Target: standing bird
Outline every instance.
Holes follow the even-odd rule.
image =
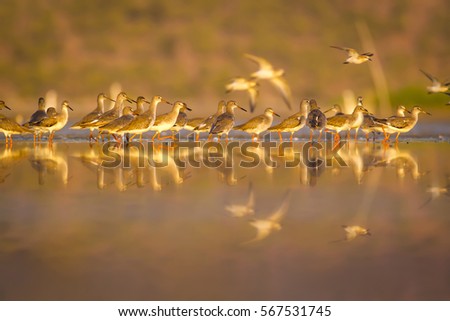
[[[256,101],[258,94],[258,88],[259,84],[253,79],[248,79],[241,77],[236,77],[232,79],[231,78],[230,82],[226,85],[226,93],[229,93],[233,91],[248,91],[250,100],[250,110],[253,114],[253,112],[256,106]]]
[[[29,133],[33,132],[29,129],[20,125],[14,121],[1,114],[0,115],[0,132],[3,132],[5,136],[5,145],[11,147],[13,142],[12,138],[12,134],[20,134]],[[0,110],[4,108],[11,110],[11,108],[6,105],[4,101],[0,100]]]
[[[119,130],[118,133],[128,133],[134,135],[130,138],[130,142],[136,135],[140,134],[140,141],[142,141],[142,137],[143,133],[149,131],[155,122],[156,116],[156,111],[157,107],[160,102],[164,102],[167,104],[172,105],[171,103],[164,99],[160,96],[154,96],[151,101],[147,111],[142,114],[135,117],[130,123]]]
[[[188,116],[185,111],[186,111],[186,108],[182,108],[184,109],[181,109],[175,122],[175,123],[170,130],[171,130],[173,139],[175,139],[176,135],[183,129],[184,129],[188,121]]]
[[[418,120],[418,114],[423,113],[430,115],[430,113],[423,110],[418,106],[414,106],[411,112],[411,116],[402,117],[396,116],[392,116],[386,119],[379,119],[375,122],[383,127],[382,128],[385,137],[384,142],[388,142],[387,141],[392,133],[397,133],[396,140],[394,140],[398,143],[399,134],[409,132],[416,125]]]
[[[216,112],[205,119],[196,126],[193,130],[196,134],[196,139],[198,142],[199,138],[200,132],[209,132],[217,119],[217,117],[225,112],[226,108],[226,103],[223,99],[218,102],[217,110]]]
[[[63,128],[67,123],[69,117],[68,112],[69,109],[73,111],[67,100],[64,100],[61,105],[61,109],[60,113],[56,113],[54,117],[45,118],[43,119],[35,125],[40,131],[45,132],[49,132],[49,136],[48,141],[51,145],[53,142],[54,133],[59,130]]]
[[[130,99],[125,92],[120,92],[117,96],[113,108],[103,113],[89,122],[84,123],[79,127],[86,128],[99,128],[120,117],[123,109],[123,104],[126,100],[132,102],[136,102]],[[99,135],[101,134],[101,130],[99,130]]]
[[[174,103],[171,111],[157,116],[152,127],[149,129],[156,132],[155,133],[152,138],[153,142],[157,135],[159,140],[166,138],[165,137],[161,138],[160,134],[165,131],[170,130],[174,125],[178,117],[180,111],[187,110],[191,111],[184,102],[178,101]],[[174,139],[173,135],[171,138]]]
[[[322,131],[325,127],[327,123],[327,119],[325,115],[321,112],[320,107],[319,108],[315,99],[310,99],[310,111],[307,116],[306,123],[306,124],[310,129],[310,141],[312,141],[313,133],[314,129],[319,131],[319,136],[318,140],[319,142],[322,134]]]
[[[267,130],[272,124],[274,115],[280,118],[279,114],[275,113],[272,108],[266,108],[264,114],[255,117],[251,119],[243,124],[236,126],[232,129],[236,130],[240,130],[252,134],[252,142],[255,137],[257,141],[259,134]]]
[[[373,56],[373,53],[369,52],[359,54],[355,49],[351,48],[335,46],[331,46],[329,47],[341,50],[346,51],[348,55],[347,59],[342,63],[346,64],[350,64],[348,63],[355,64],[361,64],[367,61],[372,61],[371,57]]]
[[[259,65],[259,70],[251,74],[250,76],[255,79],[266,79],[270,81],[276,88],[281,95],[284,101],[287,105],[290,110],[291,108],[291,90],[285,78],[283,77],[285,73],[283,69],[274,70],[273,65],[263,58],[254,55],[248,54],[243,55]]]
[[[47,118],[46,109],[46,103],[44,98],[40,97],[38,100],[38,110],[35,111],[31,116],[28,122],[24,123],[23,126],[27,128],[31,128],[34,132],[34,141],[36,141],[36,138],[40,139],[40,134],[41,134],[35,127],[34,129],[34,124],[35,124],[45,118]]]
[[[70,128],[75,129],[89,129],[90,131],[89,137],[89,141],[94,140],[93,133],[95,129],[98,129],[98,124],[97,126],[96,121],[105,111],[104,103],[105,105],[105,99],[107,99],[114,102],[114,100],[108,97],[103,93],[99,93],[97,97],[97,106],[94,110],[87,114],[80,120],[71,126]]]
[[[110,134],[112,134],[115,139],[119,142],[118,138],[114,135],[122,128],[127,125],[132,121],[134,120],[135,116],[131,106],[127,106],[123,109],[122,114],[122,116],[98,128],[102,132],[107,132]],[[123,132],[122,134],[122,139],[119,141],[122,142],[123,140]]]
[[[228,141],[228,134],[231,129],[233,129],[235,120],[234,111],[235,108],[238,108],[246,112],[245,109],[237,105],[235,101],[232,100],[227,102],[226,110],[223,114],[219,115],[214,123],[211,128],[209,135],[219,135],[219,141],[222,134],[226,134],[226,141]]]
[[[303,99],[300,104],[300,111],[290,116],[278,124],[273,126],[268,129],[269,132],[278,132],[279,138],[282,142],[282,137],[281,132],[290,132],[290,142],[293,138],[293,134],[305,126],[310,107],[310,101],[307,99]]]
[[[439,80],[428,73],[420,69],[420,70],[432,83],[432,85],[431,86],[427,86],[426,88],[429,94],[434,93],[444,93],[448,92],[450,84],[450,82],[447,82],[442,84]]]

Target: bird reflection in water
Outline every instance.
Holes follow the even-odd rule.
[[[268,216],[264,218],[257,218],[249,220],[249,224],[256,229],[256,236],[252,239],[243,243],[243,245],[254,243],[261,241],[265,239],[274,232],[282,229],[281,221],[285,216],[289,206],[290,200],[290,196],[291,192],[289,190],[285,195],[280,206],[273,212]]]
[[[341,225],[344,230],[345,234],[345,238],[338,240],[332,242],[336,242],[351,241],[353,240],[359,236],[370,236],[372,235],[369,229],[356,225],[349,226],[347,225]]]
[[[31,165],[38,173],[38,179],[39,185],[44,185],[47,179],[47,175],[58,175],[63,184],[67,186],[69,179],[69,175],[68,164],[66,158],[66,153],[61,151],[61,152],[55,150],[56,148],[53,143],[49,145],[39,145],[33,149],[33,152],[29,159]]]
[[[0,184],[5,183],[6,179],[11,176],[12,169],[24,159],[28,156],[28,150],[24,149],[18,149],[20,150],[7,148],[0,154]]]
[[[234,203],[230,204],[225,207],[225,210],[229,212],[232,217],[236,217],[239,218],[251,215],[254,215],[255,209],[254,210],[255,204],[255,197],[253,188],[253,184],[250,182],[249,184],[247,200],[245,204],[238,204]]]

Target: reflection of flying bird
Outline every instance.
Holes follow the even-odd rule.
[[[247,79],[242,77],[236,77],[232,79],[231,78],[230,82],[226,85],[226,93],[229,93],[233,91],[248,91],[250,99],[250,111],[253,112],[255,108],[256,104],[256,99],[258,95],[258,84],[255,80],[251,79]]]
[[[255,198],[252,184],[251,181],[249,185],[248,198],[246,204],[231,204],[225,207],[226,210],[230,213],[232,217],[236,217],[238,218],[254,214]]]
[[[341,50],[346,51],[348,56],[344,63],[345,64],[350,64],[348,63],[355,64],[361,64],[367,61],[372,61],[371,58],[373,55],[373,53],[369,52],[364,53],[360,54],[354,49],[352,48],[336,46],[331,46],[329,47]]]
[[[244,243],[245,244],[257,242],[262,240],[266,238],[275,231],[279,231],[282,227],[280,222],[283,218],[288,210],[289,202],[290,191],[286,193],[286,194],[280,207],[269,216],[263,219],[254,219],[250,220],[250,225],[256,228],[257,232],[256,236],[252,239]]]
[[[450,197],[450,186],[448,185],[444,187],[434,186],[432,186],[427,188],[426,192],[430,194],[430,197],[418,208],[420,209],[424,207],[428,204],[433,200],[434,200],[442,195],[444,195],[448,197]]]
[[[345,234],[345,239],[337,240],[332,242],[353,241],[356,237],[361,236],[371,236],[371,232],[366,228],[360,226],[354,225],[350,226],[346,225],[342,225],[343,230],[344,228]]]
[[[426,88],[429,94],[434,93],[445,93],[449,90],[450,82],[442,83],[436,78],[428,73],[420,69],[421,72],[432,82],[431,86],[427,86]]]
[[[291,90],[285,78],[283,77],[285,73],[283,69],[275,69],[270,62],[263,58],[254,55],[248,54],[244,54],[245,57],[251,60],[259,65],[259,70],[251,74],[251,77],[257,79],[266,79],[270,81],[276,88],[281,95],[283,99],[287,105],[290,110],[291,108]]]

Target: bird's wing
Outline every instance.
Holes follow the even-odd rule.
[[[331,46],[329,47],[341,50],[346,51],[349,57],[355,57],[355,58],[359,56],[358,52],[352,48],[336,46]]]
[[[289,109],[291,109],[291,90],[285,78],[280,76],[281,77],[275,77],[270,79],[271,83],[275,86],[282,96]]]
[[[420,70],[428,79],[434,83],[439,83],[439,81],[434,77],[430,74],[421,69]]]
[[[290,191],[288,191],[285,195],[281,204],[280,207],[267,218],[269,220],[272,222],[280,222],[283,217],[284,217],[288,209],[290,201]]]
[[[249,184],[249,195],[247,203],[247,207],[253,209],[255,205],[255,197],[253,187],[253,185],[251,181]]]
[[[215,122],[212,126],[210,132],[210,133],[215,134],[220,133],[228,128],[233,125],[233,117],[230,115],[226,113],[218,116]]]
[[[56,124],[57,123],[57,119],[53,117],[49,118],[45,118],[41,120],[41,121],[36,124],[36,126],[41,127],[50,127]]]
[[[237,129],[244,130],[253,128],[259,125],[261,121],[264,121],[265,119],[263,115],[260,115],[255,117],[240,125],[234,127]]]
[[[258,90],[256,86],[252,87],[251,86],[248,90],[250,98],[250,109],[252,113],[255,109],[256,105],[256,101],[258,94]]]
[[[269,63],[266,59],[253,55],[245,53],[244,56],[249,59],[258,64],[260,69],[271,70],[273,69],[273,67],[271,63]]]

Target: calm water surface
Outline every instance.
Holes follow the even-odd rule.
[[[173,147],[162,146],[149,148],[140,159],[137,149],[116,155],[121,162],[120,166],[110,169],[101,161],[113,159],[104,155],[100,146],[83,143],[55,143],[51,149],[45,144],[35,147],[30,142],[17,142],[10,151],[0,144],[0,299],[5,300],[409,300],[450,300],[450,198],[446,195],[431,194],[429,188],[448,186],[450,170],[450,145],[446,142],[418,142],[383,148],[380,144],[350,143],[338,151],[346,167],[334,160],[329,166],[305,167],[304,142],[297,142],[282,153],[277,149],[271,150],[269,165],[262,162],[253,167],[243,167],[241,162],[264,157],[264,148],[251,147],[243,154],[237,148],[232,155],[219,151],[209,160],[216,165],[208,167],[201,148],[181,152],[178,158]],[[250,193],[255,196],[254,214],[235,217],[225,208],[247,203]],[[371,235],[347,240],[342,225],[356,225],[370,229]],[[309,153],[312,165],[330,156],[323,150]],[[199,159],[201,167],[191,164],[183,168],[178,160]],[[285,161],[301,162],[287,169]],[[285,214],[272,215],[284,206]],[[258,234],[255,226],[267,227]],[[213,162],[226,160],[230,166]],[[156,166],[165,159],[165,167]]]

